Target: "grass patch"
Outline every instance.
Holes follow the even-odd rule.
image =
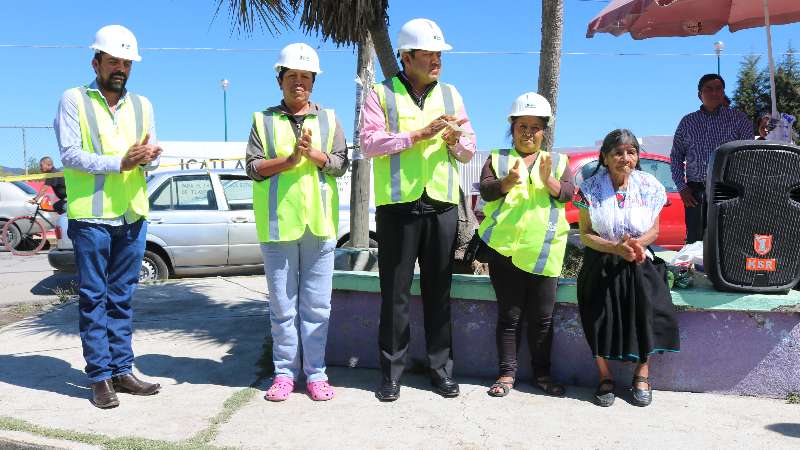
[[[77,283],[73,280],[66,287],[58,286],[51,290],[58,298],[59,303],[65,303],[70,300],[77,295]]]
[[[786,402],[789,404],[800,404],[800,393],[795,392],[791,392],[787,394],[786,398]]]
[[[79,442],[103,447],[110,450],[207,450],[223,448],[192,442],[171,442],[132,437],[124,437],[114,438],[98,434],[76,432],[72,431],[35,425],[22,420],[16,419],[10,417],[0,416],[0,429],[30,433],[49,438]]]

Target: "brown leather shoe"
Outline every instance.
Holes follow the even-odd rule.
[[[102,381],[91,384],[92,394],[91,402],[95,406],[102,409],[113,408],[119,406],[119,401],[117,397],[110,378]]]
[[[132,373],[123,375],[112,377],[114,389],[118,392],[145,396],[157,394],[161,387],[159,383],[148,383],[138,379]]]

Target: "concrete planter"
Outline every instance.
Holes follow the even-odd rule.
[[[676,391],[709,392],[782,398],[791,392],[800,392],[800,296],[800,292],[794,291],[786,295],[754,295],[715,292],[708,283],[700,283],[696,288],[672,292],[680,327],[681,352],[652,356],[651,377],[655,389]],[[374,368],[378,367],[378,331],[380,298],[377,272],[338,272],[334,273],[334,288],[327,354],[329,364]],[[487,276],[454,275],[452,291],[455,368],[457,376],[477,376],[491,378],[497,376],[497,356],[495,345],[496,304],[492,287]],[[558,381],[575,385],[594,386],[597,381],[597,372],[584,337],[578,314],[573,280],[562,280],[557,295],[554,342],[552,354],[552,374]],[[425,371],[426,363],[419,284],[416,278],[412,287],[411,322],[411,371]],[[633,364],[613,363],[619,387],[626,385],[632,374]],[[527,346],[524,342],[520,354],[520,379],[527,382],[531,375]]]

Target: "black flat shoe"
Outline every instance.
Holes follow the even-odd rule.
[[[446,398],[451,398],[456,397],[460,394],[459,386],[452,378],[448,377],[438,378],[440,377],[431,377],[431,383],[434,388],[434,392]]]
[[[614,380],[610,379],[602,379],[598,385],[596,391],[594,395],[594,400],[597,405],[603,407],[610,407],[614,403],[615,397],[614,388],[615,390],[615,384]]]
[[[533,385],[539,389],[549,396],[558,397],[562,397],[565,395],[566,391],[563,385],[554,382],[550,376],[544,376],[535,379]]]
[[[652,400],[652,388],[647,377],[638,376],[634,376],[633,379],[631,388],[632,396],[632,403],[636,406],[645,407],[651,404]],[[637,382],[644,383],[648,385],[647,389],[640,389],[635,387]]]
[[[380,401],[385,402],[389,402],[394,401],[398,399],[400,394],[400,386],[399,382],[391,380],[384,380],[378,390],[375,393],[376,398]]]

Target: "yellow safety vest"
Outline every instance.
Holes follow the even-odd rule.
[[[457,163],[448,150],[446,144],[440,134],[431,139],[419,141],[411,147],[398,153],[373,158],[374,192],[376,205],[403,203],[417,200],[425,190],[432,199],[458,205],[459,181],[459,171]],[[460,95],[452,85],[438,83],[427,96],[424,110],[420,110],[398,77],[373,85],[386,118],[387,130],[392,133],[407,132],[423,128],[436,118],[444,114],[454,115],[463,105]]]
[[[539,165],[542,158],[538,158],[530,170],[526,183],[516,185],[504,196],[497,200],[489,202],[484,207],[485,217],[478,230],[478,234],[485,243],[502,255],[510,257],[515,266],[529,273],[555,277],[561,272],[569,228],[565,215],[565,205],[552,197],[539,176]],[[491,164],[498,179],[504,178],[519,159],[521,166],[525,167],[522,157],[512,148],[491,151]],[[559,180],[568,165],[568,157],[558,153],[549,153],[553,160],[552,176]]]
[[[253,182],[253,204],[259,242],[284,242],[300,239],[307,226],[314,235],[330,239],[336,239],[338,224],[338,191],[335,178],[322,172],[314,163],[303,157],[300,162],[291,169],[275,174],[262,181]],[[284,113],[274,112],[254,112],[254,123],[267,158],[288,157],[293,151],[297,140],[293,130],[294,125]],[[318,115],[308,114],[302,126],[312,131],[312,147],[331,153],[336,122],[333,110],[325,109]]]
[[[64,173],[68,201],[67,206],[68,217],[73,219],[92,218],[108,219],[123,216],[129,209],[141,216],[146,216],[149,209],[144,172],[139,166],[131,170],[118,173],[93,174],[77,169],[65,168]],[[149,109],[143,108],[143,97],[128,92],[126,101],[119,103],[116,112],[116,123],[100,93],[84,86],[77,88],[79,120],[83,151],[102,155],[124,156],[131,146],[141,142],[149,129],[151,119]]]

